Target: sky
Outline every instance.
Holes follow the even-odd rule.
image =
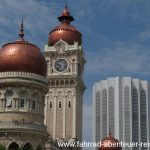
[[[150,0],[75,0],[68,0],[68,7],[75,20],[72,24],[82,33],[84,51],[87,62],[85,68],[84,80],[87,88],[84,94],[83,129],[83,139],[86,141],[92,141],[92,89],[94,82],[98,82],[103,79],[107,79],[107,77],[122,76],[133,76],[131,77],[150,81],[150,41]],[[57,18],[61,13],[65,5],[65,0],[0,0],[0,46],[8,42],[18,40],[18,32],[22,17],[24,18],[25,34],[25,39],[39,46],[43,52],[44,46],[48,40],[48,34],[55,26],[59,24]]]

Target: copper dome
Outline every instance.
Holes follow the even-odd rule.
[[[58,16],[58,20],[62,23],[60,25],[55,27],[49,34],[49,45],[52,46],[61,39],[71,45],[75,43],[73,42],[78,42],[80,46],[81,43],[82,45],[82,35],[74,26],[70,25],[70,22],[74,21],[74,19],[70,14],[70,13],[66,6],[64,10],[65,11],[63,11],[61,16],[59,18]]]
[[[113,137],[111,136],[111,132],[108,137],[104,138],[101,142],[100,140],[100,148],[99,146],[98,150],[121,150],[122,149],[120,145],[119,146],[119,141]]]
[[[39,75],[46,76],[47,70],[47,66],[46,61],[40,50],[37,46],[26,41],[24,41],[23,36],[24,38],[23,27],[23,23],[22,21],[21,27],[20,34],[19,32],[20,38],[20,40],[3,45],[0,51],[0,72],[7,72],[12,71],[25,72],[34,73]]]

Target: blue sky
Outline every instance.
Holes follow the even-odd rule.
[[[111,76],[131,76],[137,78],[149,80],[150,72],[150,32],[150,0],[75,0],[77,1],[68,0],[68,7],[75,19],[73,23],[83,35],[83,45],[87,61],[85,68],[85,83],[87,87],[84,97],[84,121],[83,128],[84,128],[83,135],[85,141],[92,141],[92,87],[93,83]],[[65,4],[65,0],[0,0],[1,3],[0,8],[0,46],[7,42],[13,41],[18,39],[18,32],[21,19],[23,16],[25,27],[25,39],[38,45],[43,51],[44,44],[47,43],[48,38],[48,34],[58,23],[57,18],[63,10]]]

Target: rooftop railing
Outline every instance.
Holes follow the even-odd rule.
[[[38,123],[34,122],[30,122],[20,121],[0,121],[0,129],[24,129],[35,130],[43,132],[46,132],[47,130],[46,126],[43,124]]]

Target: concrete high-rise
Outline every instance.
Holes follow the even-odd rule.
[[[94,84],[93,91],[93,111],[94,109],[93,118],[93,140],[97,142],[101,139],[102,139],[108,135],[109,131],[110,127],[111,129],[112,135],[113,135],[120,140],[118,141],[129,142],[146,142],[150,140],[149,130],[150,118],[149,120],[150,114],[150,109],[149,90],[149,86],[148,81],[137,79],[133,79],[130,77],[115,77],[111,78],[107,78],[107,80],[102,80],[99,82]],[[136,148],[131,148],[134,149],[148,149],[148,146],[147,148],[135,147]],[[131,149],[126,147],[125,149]]]

